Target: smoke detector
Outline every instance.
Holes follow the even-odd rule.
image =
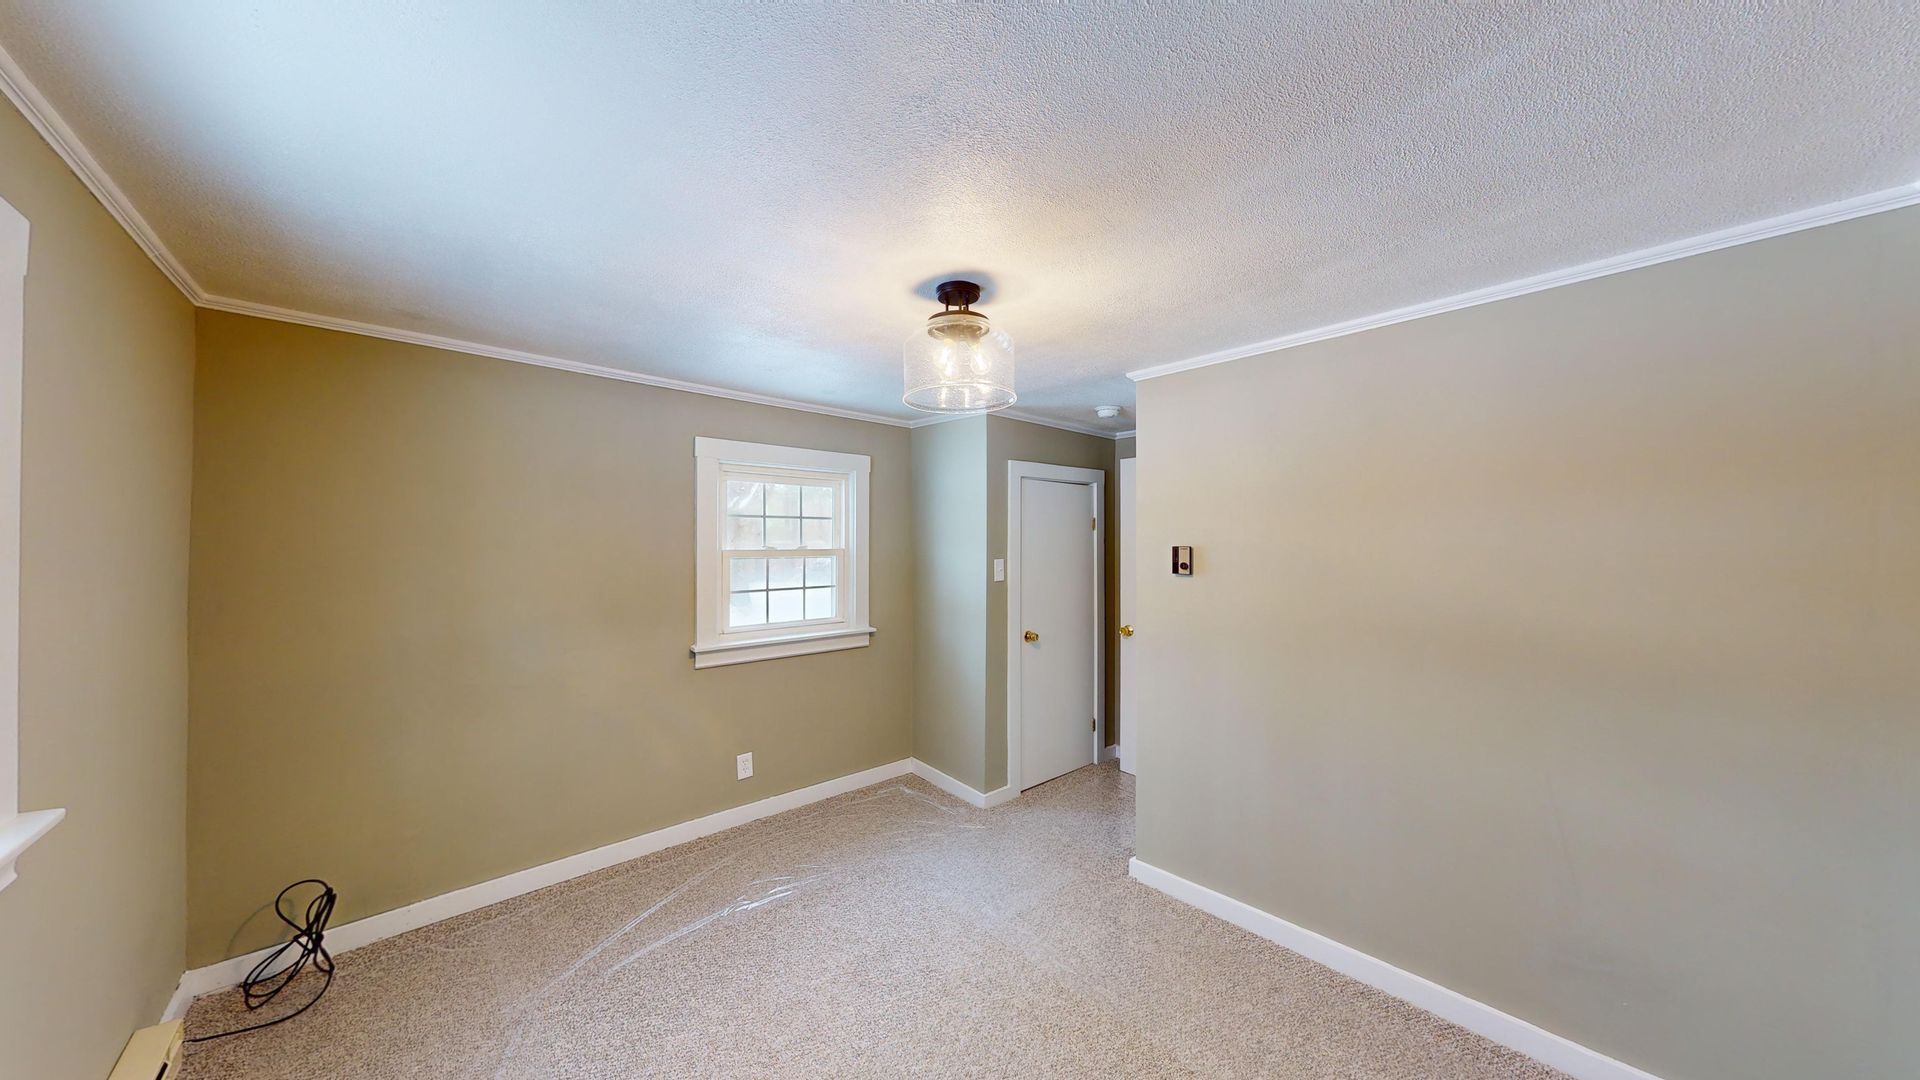
[[[1117,417],[1121,414],[1122,410],[1121,406],[1111,405],[1096,406],[1094,411],[1096,416],[1101,419],[1113,419]]]

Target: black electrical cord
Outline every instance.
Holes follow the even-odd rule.
[[[245,1006],[250,1011],[259,1009],[270,1002],[305,970],[309,963],[324,976],[324,981],[312,999],[286,1015],[246,1027],[190,1038],[186,1042],[203,1042],[259,1030],[290,1020],[313,1006],[330,987],[334,972],[333,958],[323,945],[324,933],[338,898],[335,890],[322,879],[304,879],[288,886],[279,893],[274,903],[275,914],[294,931],[292,938],[272,951],[255,966],[241,984]],[[319,885],[322,891],[307,903],[304,922],[295,922],[281,906],[289,893],[305,885]],[[289,951],[297,949],[299,955],[283,967],[276,966]]]

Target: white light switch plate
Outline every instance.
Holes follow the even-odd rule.
[[[749,752],[738,755],[736,759],[737,779],[743,780],[749,778],[753,775],[753,754]]]
[[[993,580],[997,582],[1005,580],[1005,559],[995,559],[993,562]]]

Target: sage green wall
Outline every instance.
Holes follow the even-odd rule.
[[[1004,558],[1007,550],[1007,462],[1017,460],[1102,470],[1108,478],[1103,490],[1106,521],[1114,520],[1115,494],[1112,481],[1115,444],[1112,440],[996,416],[986,417],[986,527],[990,558]],[[986,696],[986,787],[979,790],[992,791],[1008,783],[1006,711],[1007,677],[1007,582],[992,582],[988,573],[985,622]],[[1117,533],[1108,530],[1103,568],[1108,596],[1105,611],[1109,625],[1114,608],[1114,570],[1117,565]],[[1114,633],[1112,625],[1101,626],[1105,651],[1103,701],[1112,697]],[[1118,727],[1110,725],[1105,732],[1111,745]]]
[[[0,101],[0,196],[30,220],[31,238],[25,301],[20,638],[20,798],[25,809],[66,808],[67,818],[19,860],[19,877],[0,896],[0,1073],[25,1078],[104,1078],[133,1030],[156,1022],[182,971],[185,916],[185,787],[187,744],[187,548],[191,469],[194,324],[191,306],[11,105]]]
[[[1919,1076],[1920,1064],[1920,608],[1920,209],[1906,209],[1140,384],[1139,514],[1142,551],[1194,544],[1196,576],[1140,576],[1139,857],[1670,1080]]]
[[[910,756],[914,622],[907,430],[631,384],[228,314],[201,312],[192,549],[192,759],[189,773],[189,962],[203,965],[275,940],[264,906],[285,883],[312,874],[340,889],[340,923],[645,832]],[[693,439],[702,435],[872,455],[872,645],[867,648],[694,671],[687,651],[693,635]],[[733,755],[753,750],[757,775],[736,782]]]
[[[977,790],[985,791],[986,583],[990,575],[986,526],[986,417],[975,417],[916,428],[911,434],[916,593],[914,757]]]

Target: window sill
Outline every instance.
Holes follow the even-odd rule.
[[[16,860],[29,847],[54,827],[65,816],[64,808],[15,814],[9,817],[0,818],[0,890],[12,883],[16,877],[14,866]]]
[[[695,668],[699,669],[856,648],[866,647],[875,629],[871,627],[858,627],[799,634],[778,638],[691,646]]]

